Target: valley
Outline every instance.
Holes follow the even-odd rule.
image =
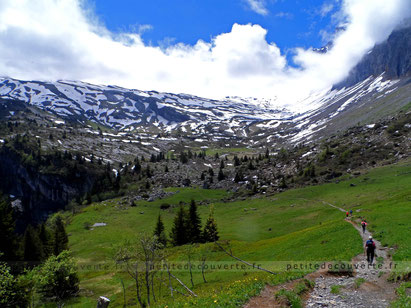
[[[47,81],[0,77],[0,307],[91,307],[107,299],[112,307],[374,307],[410,307],[411,211],[411,105],[410,26],[395,29],[386,40],[375,45],[341,82],[321,91],[314,91],[303,100],[286,105],[274,95],[270,98],[228,96],[221,99],[210,99],[188,94],[176,94],[67,80]],[[365,262],[364,242],[371,234],[377,243],[375,264],[383,268],[352,269]],[[368,220],[367,233],[357,232],[362,219]],[[324,47],[311,52],[325,54],[330,48]]]

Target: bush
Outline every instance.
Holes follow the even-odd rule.
[[[21,279],[14,277],[10,272],[10,268],[5,263],[1,262],[0,265],[0,307],[27,307],[29,302],[28,296],[26,290],[26,286]]]
[[[407,289],[411,288],[411,282],[403,282],[397,290],[396,288],[396,292],[398,295],[398,299],[395,301],[391,303],[391,307],[396,308],[411,307],[411,298],[407,293]]]
[[[68,251],[63,251],[57,256],[52,256],[47,259],[44,264],[37,269],[36,280],[37,288],[43,300],[48,301],[53,301],[58,302],[76,295],[79,290],[79,279],[77,275],[75,262],[71,257]]]
[[[169,209],[171,206],[171,205],[167,203],[163,203],[160,205],[160,209],[163,210]]]

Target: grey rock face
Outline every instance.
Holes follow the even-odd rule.
[[[402,77],[411,75],[411,26],[405,28],[399,29],[393,32],[385,42],[377,45],[367,54],[363,58],[351,71],[349,75],[346,79],[335,86],[338,89],[345,87],[349,87],[371,76],[377,76],[385,72],[384,78],[395,79]]]

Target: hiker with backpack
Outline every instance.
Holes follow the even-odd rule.
[[[365,231],[367,224],[365,220],[364,219],[361,223],[362,228],[363,232],[364,235]]]
[[[349,216],[349,212],[347,210],[346,214],[346,218],[350,217]]]
[[[369,236],[369,238],[366,242],[365,246],[367,257],[368,264],[371,265],[373,262],[376,246],[374,240],[373,242],[372,236]]]

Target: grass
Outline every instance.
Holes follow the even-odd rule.
[[[395,248],[394,260],[407,260],[411,247],[407,213],[411,196],[411,165],[409,161],[397,165],[381,167],[357,178],[349,178],[337,184],[333,183],[291,190],[270,197],[225,203],[219,200],[229,197],[229,193],[222,190],[204,190],[197,188],[169,188],[175,194],[164,199],[152,202],[140,201],[136,207],[122,206],[122,198],[92,204],[74,216],[67,215],[70,248],[80,266],[105,264],[112,265],[111,259],[118,243],[137,237],[140,232],[152,232],[158,215],[161,213],[168,235],[179,201],[188,203],[192,198],[199,202],[207,200],[206,204],[198,206],[203,224],[209,212],[209,204],[214,203],[215,215],[221,239],[228,240],[233,254],[248,261],[262,261],[267,267],[274,266],[270,261],[315,261],[348,260],[362,252],[362,241],[357,231],[343,220],[345,214],[323,203],[328,202],[348,210],[353,209],[355,218],[366,217],[375,238]],[[248,269],[244,271],[207,271],[206,275],[208,283],[204,284],[200,273],[194,273],[194,290],[199,298],[178,297],[173,300],[167,295],[157,304],[172,307],[192,306],[227,307],[240,306],[263,288],[266,283],[276,284],[304,275],[304,271],[285,272],[274,276]],[[131,281],[125,273],[99,267],[88,269],[80,269],[81,287],[84,293],[72,307],[80,307],[89,300],[93,301],[100,295],[108,296],[112,300],[111,307],[120,307],[123,303],[120,279],[125,280],[127,301],[132,304],[135,292]],[[195,247],[196,259],[205,250],[209,255],[207,260],[233,262],[230,258],[210,244]],[[167,248],[170,260],[185,260],[186,247]],[[86,230],[83,225],[105,222],[107,226]],[[189,275],[185,272],[178,272],[179,277],[189,285]],[[168,203],[172,205],[168,210],[159,210],[162,203]],[[353,188],[350,183],[357,184]]]
[[[407,293],[407,289],[410,289],[411,287],[411,282],[405,282],[401,284],[399,288],[397,288],[396,292],[398,296],[398,299],[391,303],[390,307],[393,308],[406,308],[411,307],[411,298]]]
[[[298,308],[303,307],[301,298],[298,295],[295,291],[288,290],[284,289],[282,289],[276,293],[275,296],[277,299],[281,299],[282,298],[286,300],[288,305],[288,306]]]
[[[365,282],[367,281],[363,278],[358,278],[356,279],[355,279],[354,283],[354,287],[357,289]]]
[[[333,294],[340,294],[341,292],[341,290],[342,286],[340,285],[332,285],[331,287],[331,291],[329,291]]]

